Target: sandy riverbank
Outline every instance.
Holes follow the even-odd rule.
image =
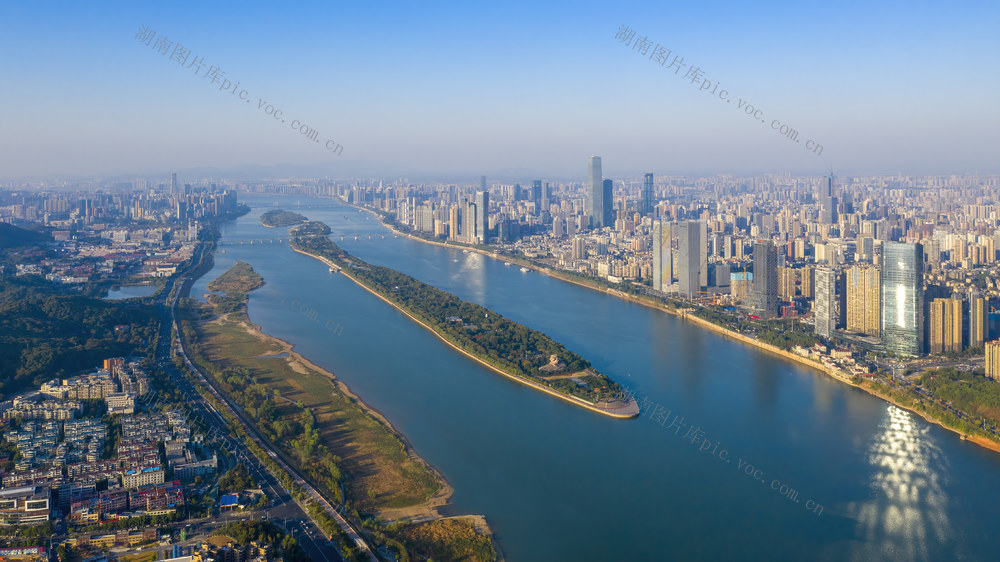
[[[562,393],[521,377],[506,372],[494,366],[461,348],[445,338],[429,325],[417,318],[401,307],[376,292],[342,269],[337,268],[341,273],[372,294],[395,308],[406,316],[432,333],[442,341],[460,353],[499,374],[525,385],[581,407],[613,418],[624,419],[632,418],[638,416],[638,407],[634,400],[624,407],[614,408],[605,408],[576,397]],[[293,248],[297,252],[314,258],[332,267],[337,267],[326,258]]]
[[[378,510],[378,515],[388,522],[404,518],[418,521],[435,520],[443,517],[439,509],[448,504],[454,492],[453,488],[439,471],[416,453],[412,445],[401,432],[396,429],[382,413],[367,404],[331,372],[317,365],[294,350],[294,345],[282,339],[266,334],[243,314],[237,324],[242,331],[259,342],[264,349],[277,349],[268,354],[272,360],[286,362],[289,368],[301,374],[313,372],[329,379],[343,395],[349,398],[362,410],[383,425],[403,443],[405,452],[410,459],[426,468],[441,488],[430,498],[421,504],[400,508],[385,508]],[[216,317],[212,322],[221,321],[221,317]]]
[[[864,391],[874,396],[917,415],[927,421],[957,434],[964,440],[994,451],[1000,452],[1000,443],[986,437],[970,435],[958,429],[948,426],[924,412],[897,402],[890,397],[876,391],[864,384],[860,385],[852,382],[850,376],[838,369],[828,367],[814,360],[779,348],[687,313],[655,303],[609,288],[602,287],[562,274],[557,270],[539,267],[529,262],[509,256],[503,256],[472,247],[450,244],[429,240],[399,231],[382,221],[378,214],[371,210],[363,207],[355,207],[373,214],[386,228],[399,235],[422,242],[454,249],[469,250],[500,261],[505,261],[531,269],[554,278],[596,291],[606,293],[631,302],[672,314],[722,336],[749,345],[825,374],[841,382]]]

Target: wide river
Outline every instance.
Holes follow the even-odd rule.
[[[662,313],[475,254],[395,237],[371,216],[327,198],[240,195],[254,211],[224,227],[214,270],[195,285],[195,295],[238,259],[249,262],[268,283],[250,296],[249,315],[267,333],[294,343],[296,350],[333,373],[404,433],[419,454],[439,469],[456,489],[449,512],[485,514],[508,560],[888,560],[997,559],[1000,544],[995,527],[1000,506],[1000,455],[960,440],[957,435],[819,373],[731,341]],[[290,250],[285,228],[264,228],[259,214],[278,205],[331,225],[336,243],[364,260],[397,269],[552,336],[649,401],[646,415],[626,421],[601,416],[500,377],[450,349],[429,332],[319,261]],[[286,242],[259,242],[281,236]]]

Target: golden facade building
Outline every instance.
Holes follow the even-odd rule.
[[[985,343],[985,362],[986,376],[995,379],[1000,379],[1000,340],[996,340]]]
[[[815,274],[815,269],[811,266],[807,266],[800,269],[801,277],[801,285],[800,292],[802,297],[807,298],[814,298]]]
[[[969,347],[977,348],[983,347],[987,338],[988,324],[988,308],[986,299],[977,293],[973,293],[970,297],[969,302],[969,324],[968,328],[969,336]]]
[[[963,347],[962,337],[963,333],[962,310],[962,301],[956,299],[938,298],[933,300],[930,306],[930,311],[928,327],[928,339],[929,353],[938,354],[951,351],[960,352]]]
[[[879,269],[871,265],[864,264],[851,267],[846,273],[846,300],[845,304],[847,309],[846,327],[848,331],[877,337],[881,336],[881,277]]]
[[[798,270],[787,267],[783,267],[779,269],[779,298],[783,301],[790,301],[794,299],[796,294],[798,275]]]

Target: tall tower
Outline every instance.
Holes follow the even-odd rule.
[[[600,228],[604,217],[603,202],[603,189],[601,156],[590,156],[588,164],[588,182],[585,207],[585,211],[589,219],[592,228]]]
[[[900,355],[919,356],[924,350],[924,338],[923,249],[921,244],[892,242],[885,242],[883,246],[882,263],[882,327],[883,341],[886,351]]]
[[[532,199],[534,204],[536,217],[541,213],[542,199],[542,183],[539,179],[532,182]]]
[[[814,274],[815,284],[815,295],[813,307],[816,334],[825,337],[830,337],[836,325],[835,295],[836,279],[837,275],[833,269],[827,267],[815,268]]]
[[[820,216],[820,222],[824,224],[833,224],[838,221],[836,209],[837,201],[834,195],[834,179],[832,174],[823,179],[821,186],[819,197],[821,207]]]
[[[475,235],[477,243],[482,244],[489,244],[488,236],[489,228],[489,193],[485,191],[476,192],[475,200],[476,224],[476,230]]]
[[[640,213],[645,216],[651,215],[653,207],[653,180],[654,178],[652,173],[646,173],[644,177],[643,190],[642,188],[641,198]]]
[[[754,243],[753,255],[754,267],[753,286],[751,296],[751,305],[756,315],[763,319],[777,317],[778,307],[777,248],[768,240],[760,240]]]
[[[672,253],[671,246],[672,234],[671,224],[656,219],[653,223],[652,234],[653,290],[666,292],[666,287],[672,283]]]
[[[176,195],[178,192],[177,177],[177,173],[171,173],[170,192],[171,195]]]
[[[708,287],[708,237],[707,222],[703,220],[698,221],[699,233],[699,287]]]
[[[615,223],[615,214],[613,202],[613,182],[609,178],[602,181],[602,203],[603,215],[602,226],[609,226],[613,227]]]
[[[678,224],[678,247],[679,255],[678,272],[679,292],[681,296],[688,298],[694,298],[701,287],[699,267],[700,261],[700,240],[701,230],[697,221],[688,221]]]

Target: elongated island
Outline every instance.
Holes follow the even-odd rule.
[[[618,384],[592,367],[589,362],[539,331],[531,329],[477,304],[468,302],[393,269],[370,264],[353,256],[333,243],[327,236],[332,230],[324,223],[311,221],[291,229],[292,249],[322,261],[395,307],[459,351],[501,374],[522,383],[590,410],[615,418],[632,418],[638,415],[639,409],[635,400],[624,394]]]
[[[280,209],[274,209],[263,213],[260,219],[263,226],[268,227],[284,227],[297,225],[307,221],[306,217],[297,213],[287,211]]]

